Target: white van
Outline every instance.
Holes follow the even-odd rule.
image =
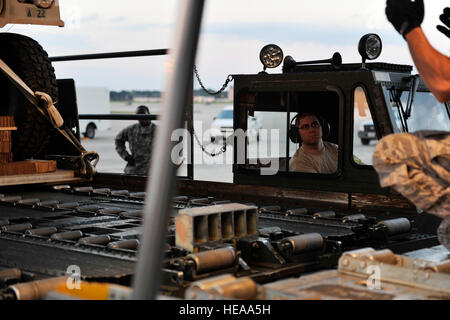
[[[76,93],[78,110],[78,114],[110,114],[110,96],[108,88],[98,87],[76,87]],[[81,119],[83,120],[79,120],[80,132],[86,137],[90,139],[94,138],[97,130],[100,131],[108,130],[110,127],[110,120]]]

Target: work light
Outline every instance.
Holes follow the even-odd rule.
[[[371,33],[363,36],[360,40],[358,46],[358,50],[362,58],[362,62],[365,63],[366,60],[373,60],[377,58],[378,58],[381,53],[382,49],[382,43],[381,39],[377,34]]]
[[[278,46],[274,44],[268,44],[261,49],[260,54],[260,60],[264,66],[264,70],[267,68],[274,68],[280,65],[283,60],[283,53],[282,49]]]

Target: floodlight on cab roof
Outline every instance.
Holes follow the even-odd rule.
[[[381,53],[382,49],[382,43],[381,39],[377,34],[373,33],[371,33],[364,35],[360,40],[358,46],[358,50],[362,58],[362,63],[364,64],[366,60],[373,60],[379,57]]]
[[[282,49],[278,46],[274,44],[268,44],[261,49],[260,54],[260,60],[264,67],[263,72],[268,68],[275,68],[279,66],[282,62],[284,57]]]

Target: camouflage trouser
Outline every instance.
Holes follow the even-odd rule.
[[[149,171],[149,164],[147,163],[139,163],[131,167],[128,163],[124,169],[124,173],[126,174],[133,175],[147,176]]]

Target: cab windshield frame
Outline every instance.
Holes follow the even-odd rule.
[[[305,90],[301,88],[283,91],[261,91],[251,92],[254,96],[267,94],[279,95],[280,105],[266,106],[263,108],[256,102],[255,107],[250,109],[243,108],[239,111],[240,115],[235,111],[235,130],[240,129],[246,130],[247,129],[240,120],[258,112],[261,114],[264,112],[276,112],[285,113],[284,122],[284,136],[279,139],[285,141],[285,150],[278,159],[279,168],[273,176],[277,176],[290,177],[294,179],[313,177],[318,177],[322,179],[334,179],[342,174],[343,151],[344,139],[344,130],[343,126],[344,118],[344,97],[341,89],[337,87],[328,85],[328,86]],[[299,112],[305,111],[303,107],[298,108],[298,101],[296,101],[296,94],[316,96],[327,95],[333,95],[335,101],[332,106],[323,106],[316,110],[306,109],[306,111],[311,111],[317,113],[331,123],[333,134],[333,141],[339,148],[337,170],[332,173],[313,173],[294,171],[289,171],[289,161],[293,154],[292,152],[293,144],[289,139],[289,129],[290,123],[294,116]],[[261,167],[255,166],[249,166],[249,156],[248,145],[246,142],[245,151],[245,164],[241,164],[236,162],[239,157],[235,153],[234,171],[237,172],[255,174],[261,174]],[[329,111],[325,111],[327,108],[335,110]],[[329,141],[325,136],[323,141]],[[269,131],[267,135],[270,136],[270,129]],[[242,113],[246,113],[245,117]]]
[[[432,93],[427,89],[421,88],[415,93],[413,105],[411,107],[411,113],[407,114],[406,106],[408,98],[409,92],[408,88],[382,85],[383,94],[386,101],[387,110],[391,121],[392,127],[394,133],[411,132],[422,130],[433,130],[450,131],[450,102],[442,103],[436,100]],[[430,116],[436,117],[434,122]]]

